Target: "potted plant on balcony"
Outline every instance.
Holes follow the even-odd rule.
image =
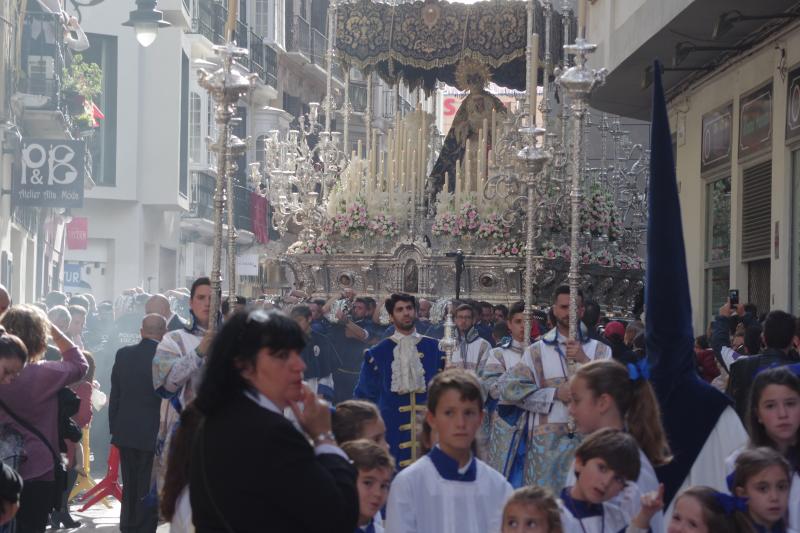
[[[103,72],[100,66],[94,63],[84,61],[82,55],[76,53],[70,66],[64,68],[62,88],[70,115],[74,117],[86,114],[91,115],[93,107],[93,99],[99,96],[102,91]]]

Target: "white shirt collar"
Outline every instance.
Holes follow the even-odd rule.
[[[247,397],[253,401],[261,407],[265,409],[273,412],[282,416],[284,415],[283,411],[272,401],[261,393],[257,391],[247,390],[243,392]]]
[[[422,335],[417,332],[415,328],[410,334],[406,335],[403,334],[396,330],[394,334],[390,337],[395,342],[399,343],[400,339],[410,336],[417,338],[420,338]]]

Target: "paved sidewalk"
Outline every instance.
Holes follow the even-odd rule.
[[[112,498],[110,500],[111,508],[107,508],[101,503],[97,504],[83,513],[77,512],[81,505],[75,505],[71,506],[71,516],[75,519],[81,521],[81,527],[74,529],[62,529],[57,531],[66,533],[79,532],[120,533],[119,525],[120,503]],[[157,533],[169,533],[169,524],[164,524],[157,529]]]

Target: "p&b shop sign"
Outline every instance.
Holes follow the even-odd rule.
[[[22,145],[20,171],[15,173],[12,182],[12,201],[17,205],[52,207],[82,207],[84,197],[85,141],[33,139],[24,139]]]

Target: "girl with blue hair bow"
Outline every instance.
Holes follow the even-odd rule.
[[[580,367],[570,382],[572,400],[569,405],[569,411],[574,420],[579,433],[586,435],[603,428],[613,428],[627,431],[636,441],[640,449],[641,470],[635,485],[631,483],[614,500],[628,516],[633,517],[638,513],[641,506],[641,496],[658,490],[659,483],[653,466],[665,464],[671,460],[670,450],[661,421],[659,406],[652,387],[648,381],[649,371],[646,359],[624,365],[614,360],[594,361]],[[652,533],[663,533],[665,529],[663,512],[658,512],[651,520],[650,525]],[[574,483],[574,476],[572,468],[566,484]]]

